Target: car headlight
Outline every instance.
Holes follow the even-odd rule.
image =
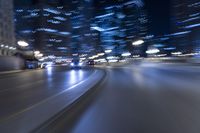
[[[80,62],[78,65],[81,66],[84,64]]]
[[[74,63],[69,64],[72,66],[74,66]]]

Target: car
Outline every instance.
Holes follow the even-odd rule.
[[[36,69],[40,66],[38,66],[38,61],[37,60],[27,59],[25,62],[25,68],[28,69]]]
[[[96,65],[95,64],[94,60],[89,60],[87,63],[87,65],[92,66]]]
[[[40,68],[41,66],[41,69],[45,69],[47,66],[47,64],[43,63],[45,64],[41,64]]]
[[[70,64],[70,68],[73,69],[81,69],[83,66],[83,62],[81,62],[78,60],[73,60]]]
[[[41,69],[45,69],[53,66],[55,64],[52,62],[45,62],[41,63],[40,67]]]

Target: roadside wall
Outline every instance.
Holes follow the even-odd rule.
[[[24,68],[24,60],[22,58],[13,56],[0,56],[0,71],[8,71],[15,70],[19,70]]]

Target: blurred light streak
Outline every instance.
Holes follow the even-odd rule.
[[[155,48],[156,49],[151,49],[146,51],[147,54],[155,54],[160,52],[160,50]]]
[[[132,43],[133,46],[138,46],[144,43],[144,41],[142,40],[138,40]]]
[[[126,53],[121,54],[121,56],[126,57],[131,55],[132,54],[128,52]]]

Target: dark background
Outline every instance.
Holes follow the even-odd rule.
[[[147,11],[148,16],[149,14],[150,22],[149,32],[152,34],[157,35],[161,35],[170,33],[170,0],[144,0]]]
[[[144,0],[145,3],[145,7],[147,11],[147,14],[150,20],[149,29],[149,33],[152,34],[157,35],[161,35],[170,33],[170,0]],[[31,4],[30,0],[14,0],[16,6],[17,5],[21,5],[23,3],[24,6],[27,5]],[[37,0],[36,0],[34,1],[39,1]]]

